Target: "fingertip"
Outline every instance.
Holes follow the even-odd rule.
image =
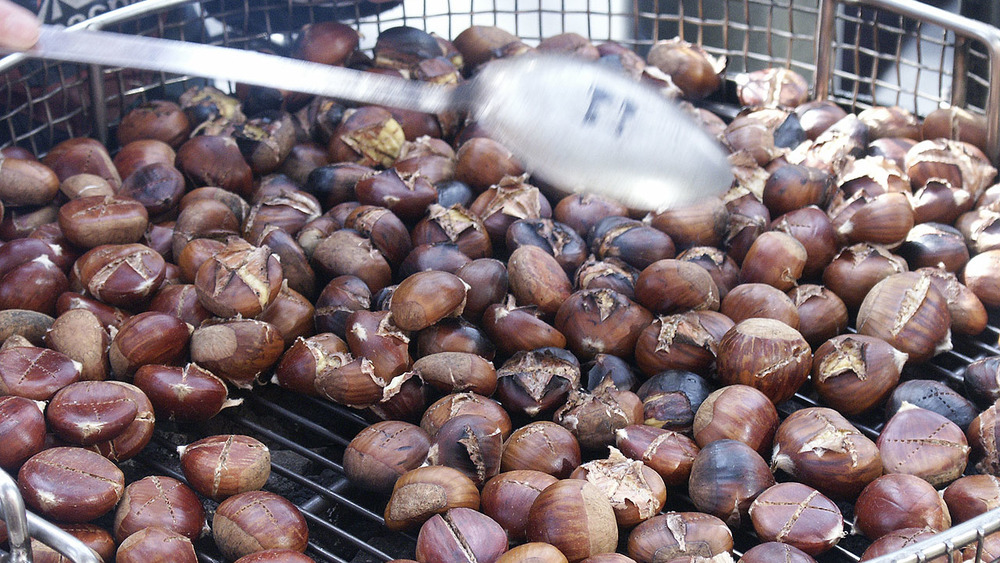
[[[4,7],[0,12],[0,45],[16,50],[26,50],[33,46],[39,39],[40,23],[36,16],[30,12],[18,6]]]

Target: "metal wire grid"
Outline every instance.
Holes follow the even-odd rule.
[[[381,12],[370,2],[273,0],[201,0],[155,14],[102,25],[107,30],[245,48],[267,48],[282,53],[300,22],[335,18],[354,24],[364,35],[362,47],[370,50],[380,30],[403,24],[436,31],[450,37],[470,25],[497,25],[532,43],[569,29],[587,35],[597,42],[614,39],[643,52],[656,41],[677,35],[704,46],[710,53],[728,58],[728,75],[775,66],[786,66],[811,79],[816,75],[817,32],[821,0],[449,0],[442,2],[414,0]],[[900,105],[921,114],[953,99],[954,88],[959,88],[970,109],[982,113],[986,106],[988,56],[986,47],[923,21],[850,3],[836,9],[836,34],[832,43],[832,98],[856,111],[877,103]],[[190,78],[114,68],[90,68],[79,65],[32,62],[13,65],[0,60],[0,146],[15,143],[41,154],[61,139],[86,135],[105,137],[103,128],[94,126],[95,120],[114,128],[123,113],[140,102],[157,97],[171,97],[198,81]],[[966,55],[965,71],[956,79],[953,61],[957,52]],[[101,80],[88,81],[89,74],[100,74]],[[93,103],[98,96],[105,100],[103,104]]]

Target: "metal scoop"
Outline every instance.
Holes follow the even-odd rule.
[[[723,148],[686,114],[654,90],[609,69],[590,63],[559,56],[525,56],[492,62],[481,69],[473,79],[456,86],[442,86],[259,53],[193,43],[93,31],[68,31],[44,25],[38,44],[24,54],[31,57],[143,69],[221,79],[360,102],[432,113],[458,109],[467,111],[496,140],[513,152],[530,172],[559,190],[603,194],[637,210],[652,210],[681,205],[724,192],[734,180]]]

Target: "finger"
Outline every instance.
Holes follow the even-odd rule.
[[[22,7],[0,0],[0,47],[15,50],[24,50],[29,48],[37,42],[39,34],[39,22],[35,15]]]

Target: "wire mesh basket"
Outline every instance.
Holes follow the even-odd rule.
[[[996,163],[1000,122],[1000,33],[995,28],[914,2],[891,0],[497,0],[404,1],[400,4],[341,0],[147,0],[76,24],[84,27],[252,49],[266,47],[283,54],[303,23],[334,19],[355,25],[362,34],[362,49],[371,49],[379,31],[404,24],[452,37],[470,25],[496,25],[531,43],[570,30],[597,42],[616,41],[643,53],[658,40],[679,36],[728,59],[727,76],[775,66],[792,68],[813,83],[816,96],[830,98],[853,112],[875,105],[899,105],[922,116],[941,105],[956,105],[987,117],[990,155]],[[312,533],[308,554],[320,561],[380,561],[411,556],[414,537],[385,531],[378,500],[350,488],[340,463],[347,443],[366,423],[357,413],[316,399],[294,397],[280,389],[267,389],[248,396],[245,409],[224,414],[211,425],[194,429],[168,424],[159,428],[150,448],[124,468],[131,478],[153,473],[183,478],[173,457],[175,447],[213,433],[234,432],[256,435],[282,454],[275,457],[270,485],[293,499],[307,517]],[[0,60],[0,146],[17,145],[41,155],[58,141],[77,136],[93,136],[112,146],[120,117],[136,105],[153,99],[175,98],[188,87],[205,83],[204,78],[31,60],[15,55]],[[961,548],[974,548],[977,561],[984,536],[1000,529],[1000,511],[993,511],[880,561],[925,561],[946,553],[948,561],[962,561]],[[922,375],[960,386],[962,369],[975,359],[998,354],[996,318],[985,333],[976,338],[956,339],[956,349],[934,361]],[[67,549],[78,547],[38,518],[29,517],[26,526],[35,536]],[[847,540],[820,561],[856,561],[864,544]],[[203,561],[221,560],[208,543],[201,543],[198,557]],[[878,435],[878,424],[857,423],[868,436]],[[7,511],[12,505],[2,481],[0,503]],[[792,403],[801,407],[815,404],[810,397],[799,395]]]

